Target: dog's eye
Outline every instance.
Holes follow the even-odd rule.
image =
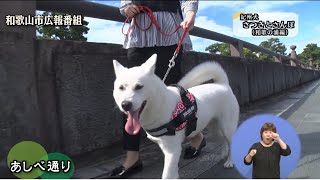
[[[143,88],[144,86],[140,84],[137,84],[134,89],[135,90],[139,90]]]
[[[120,85],[119,88],[121,90],[125,90],[125,87],[122,85]]]

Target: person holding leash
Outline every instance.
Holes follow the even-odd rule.
[[[253,144],[248,153],[244,158],[244,164],[249,165],[253,163],[253,167],[252,178],[255,179],[261,178],[266,179],[272,178],[273,179],[280,179],[280,161],[281,155],[286,156],[291,155],[291,150],[289,146],[283,141],[277,133],[275,125],[272,123],[266,123],[261,127],[260,133],[261,141],[257,143]]]
[[[131,20],[130,27],[126,35],[123,47],[127,50],[128,68],[141,65],[150,57],[156,53],[158,58],[156,65],[156,75],[162,78],[165,76],[168,66],[168,64],[178,46],[178,43],[182,37],[184,29],[188,31],[193,30],[196,15],[198,8],[198,0],[165,0],[161,1],[157,0],[121,0],[120,13]],[[125,128],[123,128],[123,149],[127,151],[126,158],[122,165],[112,170],[110,178],[126,178],[130,175],[142,170],[142,163],[139,158],[140,134],[132,135],[126,132]],[[182,52],[192,50],[192,44],[188,33],[187,33],[180,49],[175,60],[175,65],[171,70],[168,76],[165,80],[165,85],[175,84],[181,79],[181,71],[180,66],[182,58]],[[200,153],[201,148],[205,146],[205,139],[202,133],[201,133],[191,140],[191,146],[185,150],[184,158],[190,158],[197,157]],[[148,13],[141,11],[141,7],[146,7],[153,12]],[[183,11],[185,15],[184,19],[182,15]],[[125,125],[126,119],[124,119],[124,127]]]

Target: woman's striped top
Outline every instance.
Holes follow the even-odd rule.
[[[133,47],[145,47],[164,46],[168,46],[178,44],[183,33],[183,29],[181,28],[175,33],[173,35],[169,36],[162,35],[156,28],[154,24],[148,31],[143,31],[139,29],[134,25],[133,21],[131,21],[131,26],[132,28],[129,33],[125,37],[125,39],[123,47],[126,49]],[[182,21],[182,19],[179,13],[165,12],[153,12],[154,15],[160,27],[161,31],[168,34],[173,32]],[[198,9],[198,0],[180,0],[181,10],[185,13],[192,10],[196,13]],[[136,17],[137,22],[140,28],[145,29],[150,24],[150,20],[148,16],[144,13],[139,13]],[[183,42],[183,49],[187,51],[192,50],[192,43],[189,34],[188,32]],[[121,15],[125,15],[124,10],[128,4],[132,4],[132,0],[121,0],[120,11]],[[129,28],[127,28],[123,31],[125,31]]]

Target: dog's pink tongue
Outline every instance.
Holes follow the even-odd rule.
[[[138,110],[134,112],[128,112],[128,116],[127,121],[125,125],[125,129],[128,134],[133,135],[134,135],[138,134],[141,128],[141,126],[138,120],[139,110]]]

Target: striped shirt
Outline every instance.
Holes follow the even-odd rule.
[[[175,33],[170,36],[166,36],[159,33],[154,24],[151,28],[146,31],[142,31],[135,26],[132,20],[130,25],[132,29],[130,31],[125,37],[125,39],[123,47],[126,49],[133,47],[138,47],[140,48],[145,47],[164,46],[168,46],[176,44],[179,42],[183,33],[183,29],[181,28]],[[175,13],[169,12],[162,11],[158,12],[152,12],[162,32],[167,33],[165,34],[170,34],[179,26],[182,21],[182,19],[179,13]],[[180,0],[181,10],[185,13],[191,10],[197,13],[198,7],[198,0]],[[150,19],[145,13],[141,13],[135,16],[137,22],[140,28],[144,29],[150,25]],[[192,45],[189,33],[187,33],[183,42],[183,50],[188,51],[192,49]],[[125,16],[124,10],[128,5],[132,4],[132,0],[121,0],[120,13]]]

